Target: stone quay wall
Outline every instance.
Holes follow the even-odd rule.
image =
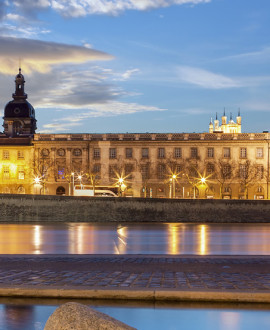
[[[201,222],[224,223],[229,222],[242,223],[270,222],[270,201],[266,200],[205,200],[199,199],[195,200],[187,199],[182,200],[178,199],[112,198],[83,197],[63,196],[23,195],[8,195],[0,194],[0,222],[193,222],[197,223]]]

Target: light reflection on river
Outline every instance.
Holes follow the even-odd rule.
[[[219,305],[180,303],[155,306],[143,303],[132,304],[128,302],[122,303],[110,301],[103,304],[95,302],[90,303],[86,301],[82,302],[91,307],[109,315],[129,325],[141,330],[146,330],[150,329],[161,330],[185,329],[190,330],[198,329],[203,330],[251,330],[256,329],[265,330],[270,328],[270,316],[269,305],[228,305]],[[49,302],[42,304],[37,301],[32,301],[33,305],[27,301],[22,305],[10,302],[0,306],[0,329],[11,330],[42,330],[50,316],[58,306]]]
[[[72,223],[67,224],[0,224],[0,254],[182,254],[215,255],[223,254],[230,255],[270,255],[270,224],[210,224],[168,223],[158,224],[154,223],[134,224],[130,223],[122,224]]]

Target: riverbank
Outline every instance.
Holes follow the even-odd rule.
[[[107,222],[173,222],[236,223],[261,223],[270,222],[270,200],[211,200],[199,199],[195,200],[189,199],[166,199],[124,198],[84,197],[62,196],[24,195],[0,194],[0,222]]]
[[[119,256],[105,255],[89,255],[71,256],[58,255],[24,256],[0,256],[0,297],[19,297],[85,299],[108,299],[154,301],[190,301],[270,303],[270,288],[269,284],[270,256],[254,256],[250,257],[240,256],[167,256],[154,255],[150,256],[132,255]]]

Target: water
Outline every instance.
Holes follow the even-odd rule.
[[[206,224],[172,223],[115,224],[79,223],[70,223],[66,224],[0,224],[0,254],[186,254],[209,255],[270,255],[270,224]]]
[[[270,225],[266,224],[192,224],[172,223],[154,224],[150,223],[136,224],[108,224],[86,223],[52,224],[24,224],[0,224],[0,254],[173,254],[224,255],[270,255]],[[151,305],[143,303],[135,306],[127,302],[111,305],[107,302],[99,303],[91,301],[89,305],[118,319],[134,327],[144,330],[152,329],[159,330],[181,329],[220,330],[249,330],[258,329],[262,330],[270,328],[270,305],[209,305],[183,304]],[[43,329],[48,318],[60,302],[41,302],[37,300],[12,300],[6,301],[2,299],[0,303],[0,330],[39,330]]]
[[[160,330],[165,330],[182,329],[189,330],[193,329],[208,330],[252,330],[256,329],[265,330],[270,328],[270,305],[215,305],[181,304],[149,305],[151,304],[136,305],[129,303],[125,306],[115,304],[111,305],[93,302],[85,302],[85,304],[141,330],[147,330],[151,329]],[[7,303],[4,305],[0,305],[0,330],[42,330],[47,320],[56,308],[58,304],[52,303],[46,303],[33,305],[29,302],[23,305]]]

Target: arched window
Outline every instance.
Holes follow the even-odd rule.
[[[65,195],[65,188],[62,186],[58,186],[60,187],[57,187],[56,191],[56,195]]]
[[[25,194],[25,188],[22,186],[20,186],[17,190],[18,194]]]

